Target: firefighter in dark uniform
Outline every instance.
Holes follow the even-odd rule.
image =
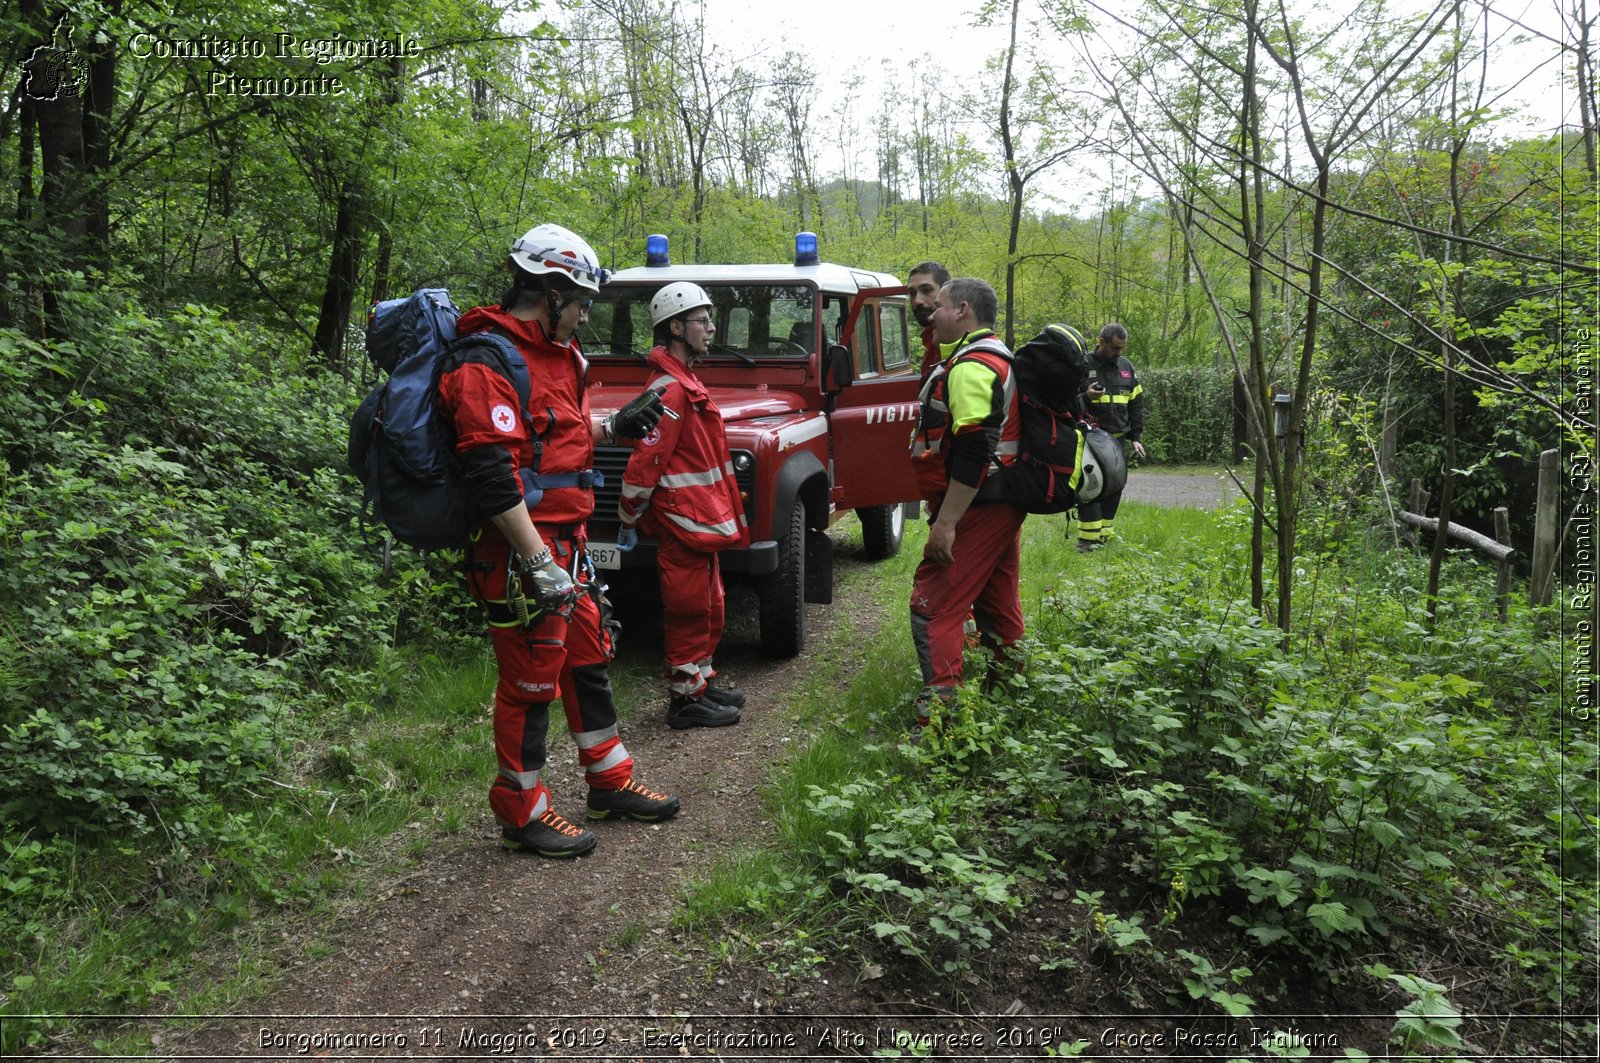
[[[1129,444],[1139,459],[1144,460],[1147,452],[1140,440],[1145,422],[1144,398],[1133,365],[1124,354],[1128,340],[1127,328],[1117,323],[1110,323],[1101,328],[1099,342],[1091,357],[1084,395],[1085,407],[1105,431]],[[1078,525],[1077,550],[1085,554],[1104,545],[1114,538],[1114,520],[1122,496],[1120,491],[1077,506]]]

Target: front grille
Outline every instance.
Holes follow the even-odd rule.
[[[600,542],[614,541],[619,527],[617,516],[625,468],[632,453],[632,447],[596,446],[593,467],[604,476],[605,483],[595,489],[595,507],[589,522],[589,537]],[[736,471],[736,483],[747,498],[746,515],[752,526],[755,522],[754,477],[754,463],[751,459],[746,468]],[[742,455],[753,458],[747,451],[732,451],[738,469],[738,458]]]
[[[598,541],[607,542],[615,541],[619,524],[617,513],[621,494],[624,471],[633,449],[626,447],[596,446],[594,457],[594,468],[604,476],[604,484],[595,488],[595,507],[589,523],[589,537]]]

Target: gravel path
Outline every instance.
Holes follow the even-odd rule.
[[[1194,508],[1208,510],[1218,508],[1225,499],[1236,496],[1240,491],[1224,472],[1208,473],[1173,473],[1136,468],[1131,469],[1123,500],[1173,507]]]

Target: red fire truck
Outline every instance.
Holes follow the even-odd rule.
[[[715,339],[709,355],[695,369],[722,413],[753,540],[748,549],[722,553],[723,572],[752,581],[758,596],[761,643],[771,656],[792,657],[805,647],[805,602],[831,602],[833,566],[829,524],[851,510],[861,519],[866,556],[881,560],[898,552],[906,520],[916,518],[918,496],[906,448],[916,415],[920,356],[904,286],[895,276],[821,262],[813,234],[801,233],[793,264],[671,265],[665,236],[649,238],[646,265],[619,271],[601,288],[580,338],[591,364],[589,378],[592,414],[601,419],[637,394],[651,373],[644,361],[653,341],[648,308],[653,295],[668,282],[691,281],[703,287],[714,302]],[[646,538],[631,552],[617,550],[617,505],[629,447],[599,447],[595,466],[605,477],[589,527],[591,559],[600,570],[654,569],[656,545]]]

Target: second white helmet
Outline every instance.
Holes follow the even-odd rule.
[[[653,298],[650,305],[652,327],[695,308],[714,306],[713,302],[703,288],[691,282],[675,282],[662,288]]]
[[[509,256],[518,268],[531,275],[550,274],[566,274],[580,287],[597,292],[608,276],[608,271],[600,267],[598,256],[589,243],[562,226],[547,223],[535,226],[513,243]]]

